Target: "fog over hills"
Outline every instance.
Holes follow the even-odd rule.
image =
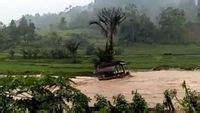
[[[0,12],[0,21],[2,21],[6,24],[8,24],[11,20],[12,19],[17,19],[21,18],[22,15],[29,14],[33,15],[37,13],[40,13],[41,15],[45,13],[57,13],[63,10],[70,5],[75,6],[81,6],[86,5],[92,1],[94,0],[0,0],[1,9]]]
[[[60,9],[60,12],[58,12],[58,7],[55,7],[55,5],[51,5],[51,7],[53,7],[57,10],[50,13],[42,14],[36,11],[34,15],[26,15],[27,19],[32,21],[39,28],[48,28],[57,26],[60,21],[61,17],[65,17],[68,26],[73,27],[77,27],[81,26],[82,27],[87,26],[89,21],[93,18],[98,10],[105,7],[121,7],[123,8],[130,4],[135,4],[139,11],[146,14],[153,22],[156,22],[159,15],[162,10],[168,7],[174,7],[184,9],[186,13],[186,16],[189,22],[190,21],[195,22],[197,19],[197,10],[196,3],[197,5],[197,0],[122,0],[96,0],[92,1],[88,0],[86,1],[82,0],[82,3],[80,1],[79,5],[82,4],[82,5],[82,6],[73,6],[62,4],[65,2],[60,2],[63,0],[58,0],[60,1],[56,1],[60,4],[60,8],[61,7],[67,6],[64,8]],[[42,7],[41,4],[38,4],[38,7]],[[90,3],[88,4],[90,5],[83,5],[85,3],[86,4]],[[75,4],[77,3],[72,3]]]

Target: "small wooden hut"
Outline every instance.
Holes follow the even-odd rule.
[[[125,68],[126,63],[122,61],[114,61],[107,63],[103,62],[97,66],[96,71],[96,73],[99,79],[102,80],[107,80],[112,79],[121,78],[125,76],[129,75],[129,73]]]

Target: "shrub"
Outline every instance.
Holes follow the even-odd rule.
[[[88,37],[87,36],[83,36],[83,34],[77,35],[78,34],[74,35],[76,34],[72,35],[72,38],[77,41],[80,42],[80,47],[84,48],[90,45],[89,44],[89,43],[87,39]]]
[[[26,49],[22,49],[21,51],[23,58],[28,58],[28,53]]]
[[[96,51],[94,44],[89,44],[91,45],[87,46],[86,51],[86,55],[94,55]]]
[[[108,51],[98,48],[96,52],[96,54],[97,58],[93,59],[94,67],[97,68],[99,64],[100,65],[102,63],[107,62],[111,62],[113,58],[112,59],[112,55],[110,55]]]
[[[172,102],[172,99],[175,99],[182,108],[186,113],[196,113],[200,112],[200,93],[196,91],[194,91],[187,87],[185,80],[182,85],[182,86],[185,91],[185,97],[182,99],[178,99],[177,96],[176,90],[166,90],[164,94],[165,95],[165,99],[164,103],[168,110],[172,112],[176,110],[175,109]]]
[[[93,105],[99,109],[103,109],[107,107],[110,108],[110,105],[109,101],[107,101],[106,97],[105,97],[101,95],[98,95],[98,93],[95,97],[96,101],[97,102]]]
[[[121,48],[116,48],[114,52],[115,55],[120,55],[125,51]]]
[[[33,58],[37,58],[41,56],[39,56],[41,52],[39,49],[33,49],[29,48],[31,49],[23,49],[22,48],[21,53],[23,57],[24,58],[29,59]]]
[[[51,54],[50,53],[51,51],[46,49],[42,49],[40,52],[40,57],[43,58],[51,58]]]
[[[165,109],[165,105],[163,104],[157,104],[154,109],[155,109],[155,113],[166,113]]]
[[[10,77],[1,78],[0,81],[2,87],[0,87],[1,92],[0,95],[0,105],[2,112],[10,113],[9,111],[7,112],[7,110],[12,110],[12,112],[16,112],[17,113],[18,110],[23,110],[20,112],[23,112],[27,110],[31,113],[36,113],[40,111],[41,110],[53,110],[57,113],[62,113],[63,109],[67,109],[68,111],[73,110],[77,113],[85,113],[87,112],[86,108],[88,107],[88,97],[83,94],[82,93],[71,86],[70,83],[69,79],[61,76],[55,77],[50,76],[46,75],[48,76],[36,77],[14,77],[10,76]],[[59,88],[55,91],[51,91],[52,87],[57,87]],[[24,96],[23,97],[19,97],[19,99],[15,99],[14,97],[19,95],[22,95]],[[67,105],[72,102],[72,106]],[[23,95],[23,94],[27,93],[30,95]],[[79,111],[82,110],[83,112]]]
[[[96,52],[96,56],[97,56],[99,62],[107,62],[112,61],[112,54],[111,56],[107,50],[105,50],[98,48]]]
[[[178,102],[182,102],[180,103],[179,103],[183,108],[185,112],[190,112],[188,113],[193,112],[193,113],[197,112],[199,113],[200,111],[200,93],[194,90],[193,92],[190,88],[187,87],[185,80],[182,85],[182,86],[185,91],[185,97],[181,100],[177,100]]]
[[[89,107],[88,103],[90,100],[90,98],[89,98],[85,95],[80,92],[76,92],[71,95],[72,99],[72,103],[73,103],[72,107],[72,111],[76,113],[86,113]]]
[[[78,50],[80,46],[81,42],[77,40],[73,39],[69,39],[71,40],[66,40],[65,45],[66,48],[70,54],[70,56],[72,59],[73,60],[72,63],[77,63],[77,58]]]
[[[12,59],[15,55],[15,51],[11,49],[9,52],[9,55]]]
[[[49,51],[50,53],[48,54],[51,54],[51,57],[57,59],[61,58],[65,58],[69,55],[67,55],[67,51],[66,51],[63,49],[53,49]]]
[[[40,50],[38,49],[34,49],[32,52],[33,57],[32,55],[33,58],[38,58],[39,57],[38,54],[39,56]]]
[[[127,112],[129,108],[129,104],[128,104],[127,100],[126,100],[124,95],[119,94],[119,95],[113,97],[116,110],[118,111],[116,112],[122,113],[123,112]]]
[[[104,107],[100,109],[99,113],[112,113],[110,108],[108,107]]]
[[[131,110],[130,108],[131,112],[136,113],[144,113],[147,109],[148,108],[147,103],[143,97],[136,91],[131,93],[133,94],[133,96],[131,106]]]

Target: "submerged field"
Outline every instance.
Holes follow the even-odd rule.
[[[127,62],[128,63],[127,68],[130,70],[155,69],[159,70],[160,69],[177,68],[181,68],[187,70],[191,70],[198,69],[200,66],[200,45],[196,44],[182,45],[164,45],[144,44],[134,44],[133,46],[129,47],[124,47],[124,51],[122,55],[116,56],[116,59],[123,60]],[[22,59],[19,55],[13,59],[9,58],[8,54],[6,53],[1,53],[0,56],[0,74],[13,74],[17,75],[36,74],[42,74],[65,75],[69,76],[80,75],[86,75],[93,72],[94,71],[93,64],[93,60],[96,56],[87,56],[83,54],[85,53],[80,51],[78,61],[79,59],[80,63],[74,64],[70,63],[71,59],[70,58],[66,59]]]
[[[108,100],[113,101],[113,96],[115,96],[119,94],[123,94],[130,103],[132,98],[133,97],[131,93],[132,91],[136,91],[142,95],[148,103],[150,107],[154,107],[157,103],[162,103],[164,99],[164,94],[165,90],[174,89],[178,90],[177,91],[177,95],[179,99],[183,98],[184,94],[185,94],[184,90],[181,85],[182,85],[183,81],[185,80],[188,85],[189,88],[192,88],[192,90],[200,91],[199,85],[198,83],[200,79],[200,71],[180,71],[171,70],[167,71],[159,71],[139,72],[133,72],[132,71],[131,76],[123,78],[124,79],[117,79],[106,81],[99,81],[98,78],[94,77],[78,77],[72,80],[76,83],[75,87],[80,90],[85,94],[92,99],[91,104],[92,106],[94,103],[94,95],[99,94],[107,97]]]

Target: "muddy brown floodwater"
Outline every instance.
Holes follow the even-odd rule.
[[[162,103],[163,101],[163,92],[167,89],[177,89],[178,95],[180,98],[183,96],[184,92],[181,86],[181,85],[185,79],[187,85],[191,88],[195,90],[200,91],[200,71],[182,71],[170,70],[168,71],[160,71],[140,72],[132,72],[130,77],[123,78],[121,79],[117,79],[105,81],[99,81],[97,78],[93,77],[77,77],[72,80],[76,83],[75,87],[80,90],[85,94],[92,99],[90,105],[93,105],[95,100],[94,101],[94,97],[96,94],[100,94],[105,96],[111,101],[112,101],[112,97],[118,94],[122,94],[125,95],[126,99],[131,102],[132,97],[131,92],[136,90],[145,98],[149,105],[149,106],[153,106],[157,103]]]

